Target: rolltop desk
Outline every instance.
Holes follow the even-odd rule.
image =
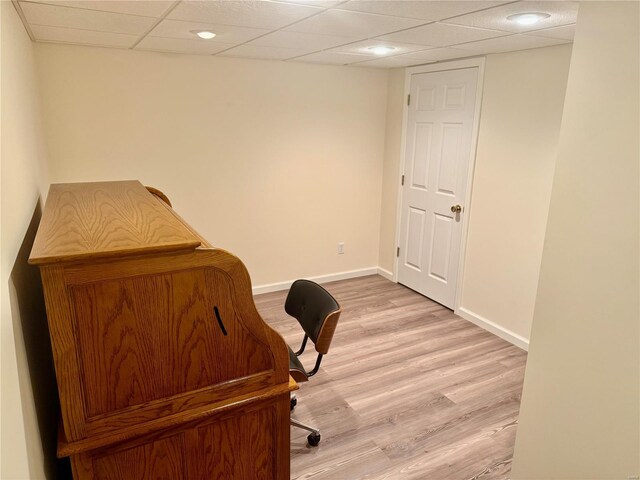
[[[153,194],[137,181],[52,184],[29,261],[40,267],[61,407],[58,456],[70,456],[74,478],[96,480],[199,479],[289,479],[289,392],[296,388],[288,373],[288,353],[285,341],[262,320],[254,305],[249,275],[243,263],[233,254],[214,248],[179,217],[161,195]]]

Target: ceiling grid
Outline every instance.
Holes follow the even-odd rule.
[[[404,67],[464,57],[550,46],[572,42],[579,3],[570,1],[400,0],[89,0],[13,0],[33,41],[192,54],[385,68]],[[544,14],[537,23],[524,25],[509,18],[517,14],[539,12]],[[210,41],[199,38],[194,32],[203,30],[216,33]]]

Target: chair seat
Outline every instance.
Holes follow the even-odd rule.
[[[308,381],[308,377],[306,373],[305,369],[303,365],[290,347],[288,345],[289,355],[289,366],[290,374],[296,382],[304,382]]]

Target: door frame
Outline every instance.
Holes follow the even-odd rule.
[[[441,62],[406,68],[405,73],[401,142],[398,183],[405,170],[405,162],[408,116],[409,111],[406,99],[410,92],[411,76],[416,74],[455,70],[477,67],[478,71],[476,90],[476,102],[474,113],[469,163],[467,177],[467,187],[464,206],[466,214],[462,219],[462,228],[458,274],[454,304],[454,312],[457,313],[460,307],[466,250],[469,224],[468,220],[470,212],[479,128],[480,123],[484,77],[485,56]],[[403,187],[399,186],[397,195],[395,244],[396,248],[400,245],[400,235],[403,193]],[[399,257],[394,255],[393,281],[398,284],[398,265]]]

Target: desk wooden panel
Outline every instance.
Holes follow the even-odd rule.
[[[55,184],[51,186],[38,232],[30,257],[30,263],[41,265],[49,263],[93,259],[103,257],[110,258],[137,253],[147,253],[193,249],[200,245],[200,241],[189,228],[170,214],[164,206],[137,181]]]
[[[241,260],[226,251],[212,248],[165,203],[137,182],[108,182],[104,183],[52,185],[30,260],[41,268],[62,413],[60,455],[71,454],[75,477],[95,479],[112,478],[288,478],[289,438],[288,394],[293,387],[289,382],[287,349],[283,339],[264,322],[254,306],[249,276]]]

